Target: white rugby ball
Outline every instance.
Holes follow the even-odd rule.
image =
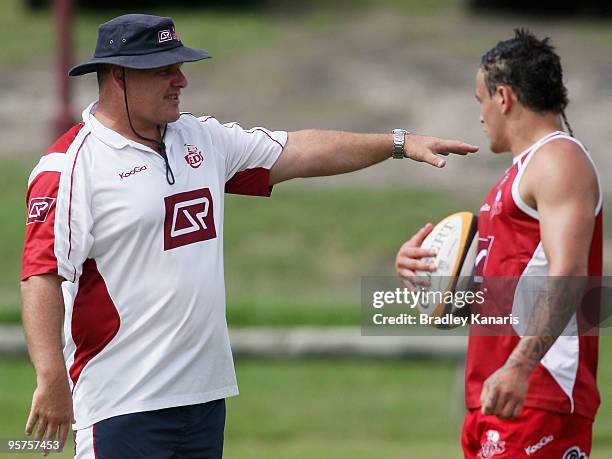
[[[477,218],[473,213],[464,211],[453,214],[440,221],[422,243],[421,248],[432,249],[436,252],[436,257],[422,259],[428,262],[433,262],[437,268],[435,272],[419,271],[415,272],[419,276],[425,276],[429,278],[431,286],[422,290],[431,294],[423,294],[416,306],[420,313],[436,317],[442,317],[449,314],[458,315],[466,311],[464,304],[459,307],[449,300],[458,292],[468,288],[473,271],[477,249]],[[434,325],[439,328],[453,328],[451,323],[444,326]]]

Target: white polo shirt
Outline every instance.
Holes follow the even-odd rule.
[[[223,216],[224,192],[270,196],[269,172],[286,143],[287,133],[259,128],[244,130],[236,123],[223,125],[213,118],[182,114],[178,121],[168,125],[165,140],[168,158],[177,183],[167,184],[164,159],[148,147],[128,139],[102,125],[93,115],[95,102],[83,112],[83,120],[55,142],[30,175],[27,199],[28,206],[22,278],[55,272],[67,280],[62,284],[65,303],[65,358],[73,395],[77,431],[103,419],[123,414],[206,402],[238,394],[225,316],[225,294],[223,270]]]

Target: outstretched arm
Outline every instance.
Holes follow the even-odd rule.
[[[289,133],[287,143],[281,155],[270,171],[270,184],[273,185],[293,178],[335,175],[359,170],[380,162],[390,157],[393,147],[393,134],[364,134],[336,131],[314,130],[303,130]],[[477,151],[478,147],[459,141],[420,136],[415,134],[408,134],[405,138],[405,156],[416,161],[426,162],[437,167],[444,167],[446,161],[438,156],[453,153],[463,155]]]
[[[594,170],[585,155],[570,140],[550,142],[532,160],[521,183],[522,193],[536,205],[539,214],[541,239],[549,264],[549,272],[529,320],[527,331],[504,365],[485,381],[481,395],[483,414],[494,414],[503,419],[511,419],[519,415],[527,393],[529,376],[566,327],[581,299],[588,272],[588,257],[595,220],[595,209],[598,198],[597,182]]]

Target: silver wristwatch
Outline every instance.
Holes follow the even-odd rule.
[[[409,134],[408,130],[400,129],[394,129],[390,132],[393,134],[393,139],[394,143],[392,153],[392,158],[397,159],[402,159],[405,157],[404,150],[405,140],[405,136]]]

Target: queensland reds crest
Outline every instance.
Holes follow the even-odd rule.
[[[502,454],[505,450],[505,442],[501,440],[499,432],[495,430],[489,430],[486,432],[487,440],[481,446],[481,450],[478,454],[478,458],[487,459],[493,457],[493,456]]]
[[[576,446],[574,446],[565,451],[565,452],[562,457],[562,459],[588,459],[588,455],[586,453],[582,452],[580,448]]]
[[[202,164],[203,160],[203,155],[201,151],[195,146],[187,144],[185,144],[186,150],[187,148],[187,153],[184,157],[187,163],[193,168],[198,168]]]

